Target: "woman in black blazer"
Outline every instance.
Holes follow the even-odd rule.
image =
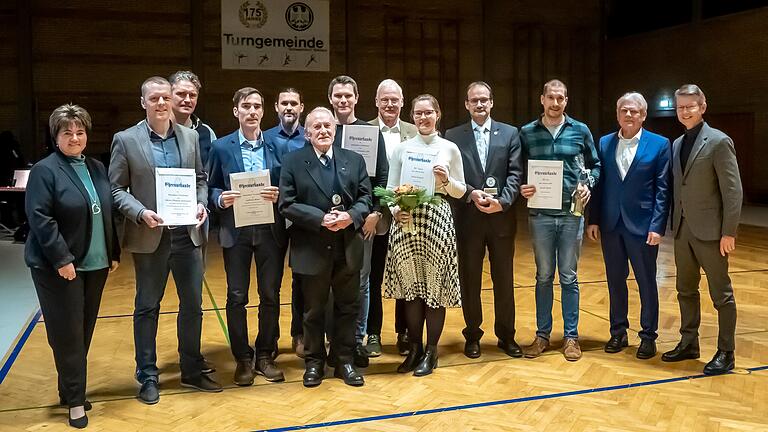
[[[25,260],[30,269],[45,321],[48,341],[53,351],[58,377],[58,388],[61,404],[69,406],[69,425],[83,429],[89,423],[84,411],[90,409],[90,404],[85,398],[86,376],[86,358],[93,333],[103,290],[108,272],[116,269],[119,261],[119,247],[113,223],[111,189],[103,163],[82,154],[87,142],[87,132],[91,127],[91,118],[86,110],[76,105],[65,104],[55,109],[49,119],[50,132],[56,143],[57,150],[33,166],[29,176],[26,192],[26,208],[30,229],[25,250]]]

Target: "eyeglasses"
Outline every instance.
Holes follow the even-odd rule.
[[[413,114],[414,118],[426,117],[430,117],[436,113],[436,111],[432,110],[427,110],[425,111],[415,111]]]
[[[489,103],[492,100],[489,98],[473,98],[468,100],[471,105],[476,105],[481,104],[485,105]]]
[[[697,104],[690,104],[692,105],[681,106],[677,106],[676,109],[677,111],[684,112],[686,111],[691,112],[697,111],[699,109],[699,105]]]
[[[381,98],[383,99],[379,99],[379,101],[383,106],[394,105],[396,105],[395,106],[400,104],[401,100],[397,98],[389,99],[391,98]]]

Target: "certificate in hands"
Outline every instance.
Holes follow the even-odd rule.
[[[197,182],[195,169],[190,168],[156,168],[156,193],[157,213],[163,220],[162,226],[194,225],[198,223],[197,214],[198,205],[197,198]]]
[[[536,190],[535,194],[529,199],[527,204],[528,208],[547,209],[551,209],[562,210],[563,176],[563,161],[541,160],[528,160],[528,179],[527,184],[535,186]]]
[[[378,146],[378,139],[379,131],[378,127],[371,125],[343,125],[342,134],[341,147],[355,152],[363,156],[366,164],[367,172],[369,176],[375,176],[377,164]]]
[[[232,190],[238,191],[242,194],[234,202],[233,208],[235,224],[236,228],[252,225],[269,224],[275,222],[273,210],[273,203],[261,197],[260,192],[267,186],[271,186],[269,170],[263,170],[258,172],[252,172],[230,173],[230,181]]]
[[[433,170],[437,157],[438,151],[420,151],[406,150],[401,169],[401,173],[400,184],[410,184],[425,190],[427,195],[432,196],[435,192],[435,178]]]

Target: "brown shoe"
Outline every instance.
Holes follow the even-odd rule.
[[[297,335],[292,338],[292,347],[294,351],[299,358],[303,358],[305,357],[304,346],[303,335]]]
[[[549,346],[549,341],[537,335],[534,341],[529,345],[522,348],[523,352],[526,358],[535,358],[541,355]]]
[[[251,360],[238,360],[233,380],[236,385],[241,386],[249,386],[253,384],[254,379],[254,375]]]
[[[280,382],[285,380],[284,374],[276,365],[272,359],[268,357],[269,358],[261,358],[257,360],[254,370],[256,374],[264,376],[267,381],[274,382]]]
[[[564,346],[564,357],[569,361],[575,361],[579,360],[582,356],[582,352],[579,345],[578,340],[573,338],[566,338]]]

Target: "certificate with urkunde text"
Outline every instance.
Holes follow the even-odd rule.
[[[404,159],[401,168],[401,173],[400,184],[409,184],[424,189],[429,196],[434,195],[435,189],[435,178],[433,170],[437,158],[438,150],[431,151],[425,150],[419,151],[407,150],[404,155]]]
[[[239,191],[241,195],[234,202],[233,207],[235,226],[239,228],[244,226],[266,224],[274,223],[273,203],[264,199],[260,194],[265,187],[271,185],[269,170],[264,170],[256,172],[252,172],[230,173],[230,181],[232,190]]]
[[[342,137],[341,144],[342,148],[353,151],[363,156],[366,164],[367,172],[369,176],[375,176],[377,164],[379,127],[371,125],[344,125],[342,129]]]
[[[194,225],[198,223],[197,216],[198,203],[197,198],[197,182],[195,170],[190,168],[156,168],[156,193],[157,213],[164,222],[160,225],[167,226]]]
[[[527,184],[535,186],[536,190],[535,194],[529,199],[527,205],[529,208],[562,210],[563,175],[563,161],[539,160],[528,160],[528,177]]]

